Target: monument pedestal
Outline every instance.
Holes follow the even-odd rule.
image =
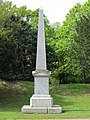
[[[58,114],[62,113],[62,108],[58,105],[54,105],[51,107],[32,107],[29,105],[25,105],[23,106],[21,111],[24,113],[31,114]]]
[[[53,99],[49,96],[51,95],[33,95],[30,99],[30,106],[33,107],[51,107],[53,104]]]
[[[51,114],[58,114],[62,113],[62,108],[58,105],[53,105],[53,99],[49,94],[49,83],[48,83],[49,81],[49,77],[51,73],[50,71],[46,70],[35,70],[33,73],[34,79],[35,77],[34,81],[35,79],[34,84],[35,87],[34,91],[34,95],[30,98],[30,105],[25,105],[23,106],[21,111],[24,113],[40,114],[48,114],[46,113]]]

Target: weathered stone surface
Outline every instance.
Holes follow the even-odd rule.
[[[51,75],[51,71],[47,70],[34,70],[36,71],[32,71],[33,76],[36,77],[43,77],[41,76],[45,77],[49,77]]]
[[[55,105],[52,107],[32,107],[28,105],[24,105],[21,110],[23,113],[32,114],[58,114],[62,113],[62,108],[57,105]]]
[[[34,114],[58,114],[62,113],[62,108],[57,105],[55,105],[52,107],[32,107],[29,105],[24,105],[21,110],[23,112],[21,113]]]
[[[34,114],[46,114],[47,112],[47,107],[32,107],[28,105],[24,105],[21,110],[23,113]]]
[[[53,105],[52,107],[48,107],[48,113],[51,114],[58,114],[62,113],[62,108],[58,105]]]
[[[44,26],[44,18],[43,11],[41,8],[39,11],[38,27],[38,33],[37,46],[37,52],[36,65],[36,70],[46,70],[47,69],[46,62],[46,53],[45,40]]]
[[[34,83],[34,94],[39,95],[49,95],[49,78],[47,77],[35,77],[34,80],[35,78]]]
[[[30,99],[30,106],[35,107],[52,107],[53,103],[53,99],[49,96],[51,95],[33,95]]]

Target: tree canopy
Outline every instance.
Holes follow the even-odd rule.
[[[0,8],[0,14],[1,12],[0,19],[0,77],[1,79],[14,80],[32,80],[32,76],[31,74],[34,69],[35,71],[35,65],[36,49],[37,33],[38,15],[38,9],[34,11],[28,10],[27,10],[26,6],[21,6],[23,7],[18,8],[10,2],[5,2],[1,1]],[[53,64],[55,54],[54,53],[53,45],[48,44],[50,43],[50,42],[49,38],[54,39],[53,38],[53,37],[51,38],[51,36],[50,32],[53,33],[54,29],[50,26],[48,21],[46,17],[45,18],[45,23],[46,27],[45,29],[46,33],[47,49],[49,52],[47,50],[47,61],[51,61],[49,62],[48,63],[48,68],[52,68],[54,67]],[[48,57],[52,56],[51,57],[51,58]]]
[[[88,71],[84,69],[86,65],[87,66],[89,67],[85,59],[84,53],[84,49],[88,49],[84,42],[85,41],[89,48],[89,42],[88,35],[89,37],[89,31],[88,26],[89,28],[89,22],[88,22],[90,18],[89,19],[90,7],[90,0],[87,0],[89,1],[82,5],[78,3],[72,8],[66,16],[66,20],[64,21],[62,26],[61,26],[57,29],[56,30],[56,38],[57,42],[53,43],[55,44],[55,51],[56,53],[59,57],[59,61],[57,67],[58,68],[54,70],[54,74],[57,75],[57,79],[59,79],[59,82],[65,83],[76,82],[86,82],[84,81],[88,78],[89,79],[89,69]],[[81,44],[81,46],[78,45]],[[88,52],[87,52],[88,54],[90,53]],[[82,45],[82,50],[81,48]],[[83,76],[81,75],[84,74]],[[87,24],[86,22],[87,20]],[[80,31],[81,29],[82,31]],[[81,34],[79,33],[81,32]],[[85,37],[86,35],[87,37]]]
[[[77,3],[69,12],[66,16],[66,19],[61,26],[59,22],[50,25],[48,20],[46,16],[44,14],[45,24],[45,35],[46,39],[47,55],[47,63],[48,69],[52,71],[51,82],[56,81],[59,83],[90,83],[90,62],[89,64],[90,58],[90,53],[89,55],[90,49],[90,18],[90,0],[88,0],[85,4],[81,5],[80,3]],[[0,79],[11,80],[33,80],[32,75],[32,71],[35,70],[36,52],[37,35],[38,15],[38,8],[34,11],[32,11],[25,6],[22,6],[18,8],[10,2],[3,2],[3,0],[0,0]]]

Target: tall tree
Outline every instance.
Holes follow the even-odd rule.
[[[79,22],[83,16],[88,15],[90,10],[90,0],[87,0],[89,1],[82,5],[79,4],[79,3],[74,6],[69,12],[66,17],[66,20],[64,21],[62,26],[58,27],[58,29],[56,29],[56,39],[54,43],[55,43],[55,49],[57,56],[58,54],[58,59],[59,59],[57,63],[57,67],[54,72],[56,74],[54,74],[57,79],[59,79],[59,82],[82,82],[82,70],[79,59],[78,60],[75,58],[76,54],[74,54],[73,49],[76,44],[75,36],[77,31],[76,30],[77,22]]]
[[[90,82],[89,78],[90,80],[90,15],[88,14],[83,16],[82,16],[80,20],[80,21],[77,22],[76,31],[75,39],[74,39],[76,44],[75,45],[73,48],[73,53],[76,55],[74,56],[76,60],[78,60],[80,66],[82,71],[82,79],[86,84],[86,82]]]

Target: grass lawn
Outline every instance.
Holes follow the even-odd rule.
[[[25,81],[21,82],[13,82],[11,83],[3,81],[0,81],[0,120],[8,120],[31,119],[47,119],[58,118],[56,119],[63,118],[90,118],[90,84],[60,84],[62,85],[52,84],[50,86],[50,94],[53,98],[54,102],[54,104],[56,104],[60,105],[63,109],[63,113],[61,114],[22,114],[21,111],[21,107],[26,104],[29,104],[29,98],[32,96],[33,92],[33,84],[34,83]]]

